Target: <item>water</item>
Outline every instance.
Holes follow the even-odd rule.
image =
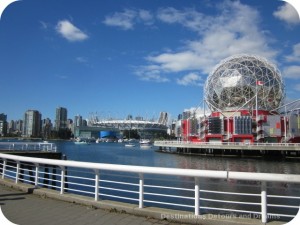
[[[285,159],[275,158],[271,159],[253,158],[236,158],[203,156],[195,156],[172,154],[156,152],[157,148],[153,147],[150,149],[141,149],[138,145],[135,147],[124,147],[124,144],[120,143],[98,143],[100,144],[93,143],[89,145],[76,145],[72,142],[57,142],[58,150],[65,154],[69,160],[104,163],[145,166],[158,167],[183,168],[186,169],[223,170],[246,172],[280,173],[287,174],[300,174],[300,166],[299,159]]]
[[[273,159],[251,158],[236,158],[193,156],[163,153],[157,152],[156,146],[149,149],[142,149],[138,146],[130,148],[126,147],[121,143],[104,143],[85,145],[76,145],[71,142],[59,142],[57,145],[59,150],[67,156],[68,160],[74,160],[91,162],[158,167],[164,167],[190,169],[217,170],[223,171],[223,170],[247,172],[279,173],[282,174],[300,174],[300,166],[299,159],[281,159],[277,158]],[[246,181],[227,181],[216,179],[200,179],[200,190],[228,191],[233,192],[260,193],[260,182]],[[156,185],[166,185],[190,189],[194,189],[194,182],[193,178],[183,177],[173,178],[162,176],[146,175],[145,184]],[[296,184],[268,183],[268,194],[296,196],[300,197],[300,185]],[[205,207],[234,208],[234,209],[260,212],[260,206],[236,206],[231,204],[205,201],[200,201],[200,206]],[[217,196],[219,199],[237,201],[260,202],[260,197],[223,196]],[[297,209],[287,209],[268,207],[269,212],[274,213],[294,215],[297,213]],[[299,206],[300,200],[283,200],[274,198],[276,199],[268,199],[268,204],[289,204]],[[162,190],[161,188],[160,193],[187,196],[193,197],[193,192],[179,190]],[[133,181],[138,184],[138,177],[127,177],[122,176],[115,178],[119,181]],[[161,201],[163,197],[158,196],[145,196],[145,200],[153,201]],[[201,198],[216,198],[215,194],[200,192]],[[194,205],[193,200],[181,200],[173,202],[188,205]],[[101,190],[103,194],[114,195],[114,191],[109,191],[110,186],[108,189]],[[193,208],[183,207],[170,207],[172,208],[193,211]],[[201,209],[201,213],[206,213],[210,212],[219,213],[223,212],[216,211]],[[133,193],[124,195],[129,198],[138,198]],[[110,178],[119,175],[113,174],[105,174]],[[152,192],[152,188],[145,188],[145,191]],[[112,199],[109,197],[101,196],[102,199]],[[281,220],[289,220],[290,218],[281,217]],[[146,202],[145,206],[150,206],[154,205]],[[106,178],[104,173],[101,178]],[[163,201],[170,201],[167,198]],[[123,187],[113,187],[117,189]],[[126,202],[133,203],[130,200]],[[157,205],[163,207],[163,205]]]
[[[77,145],[69,141],[62,142],[56,142],[59,151],[66,155],[68,160],[128,165],[132,165],[156,167],[168,167],[173,168],[230,171],[255,172],[289,174],[300,174],[300,166],[299,159],[282,159],[276,158],[272,159],[252,158],[237,158],[202,156],[196,156],[172,154],[156,152],[157,148],[153,147],[149,149],[141,149],[138,145],[135,147],[125,147],[123,143],[93,143],[89,145]],[[145,185],[167,186],[190,189],[192,191],[166,189],[149,187],[145,186],[145,192],[152,193],[156,192],[168,195],[191,197],[191,199],[179,199],[145,194],[145,206],[152,206],[165,207],[167,206],[154,203],[151,201],[162,201],[193,206],[194,202],[194,179],[189,177],[177,177],[154,175],[145,175]],[[243,193],[254,193],[259,194],[261,190],[260,182],[252,181],[245,181],[213,179],[200,178],[200,198],[217,198],[221,200],[231,201],[260,202],[260,196],[232,196],[207,193],[203,190],[225,191]],[[126,200],[112,197],[112,196],[120,196],[120,192],[112,189],[129,190],[138,192],[138,186],[129,186],[107,182],[103,180],[112,180],[120,182],[126,182],[138,184],[138,174],[132,174],[117,172],[107,172],[101,171],[100,178],[100,198],[138,204],[136,200],[129,199],[138,199],[138,193],[121,193]],[[67,171],[69,176],[83,176],[91,179],[84,181],[87,186],[76,186],[75,182],[83,182],[73,178],[69,178],[68,192],[75,192],[80,189],[86,192],[83,194],[93,197],[94,191],[94,172],[85,170],[84,173],[69,167]],[[254,206],[234,205],[230,203],[214,202],[200,200],[201,207],[201,213],[229,213],[225,211],[221,211],[208,210],[207,207],[228,208],[240,210],[253,211],[260,212],[260,206]],[[268,183],[267,195],[300,196],[300,184],[272,183]],[[300,202],[299,200],[268,198],[268,204],[290,205],[299,206]],[[298,209],[285,209],[272,207],[268,207],[269,212],[283,214],[296,215]],[[193,211],[193,207],[186,207],[168,206],[168,208]],[[287,220],[284,216],[281,220]]]

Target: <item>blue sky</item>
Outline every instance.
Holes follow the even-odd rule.
[[[203,86],[208,75],[215,65],[225,58],[239,53],[255,54],[274,62],[280,70],[284,78],[288,100],[300,98],[300,20],[294,8],[279,0],[242,0],[238,1],[218,0],[89,0],[23,0],[10,5],[5,9],[0,21],[0,69],[1,98],[0,113],[8,114],[8,120],[21,119],[27,109],[38,109],[44,118],[55,119],[55,109],[60,106],[67,108],[69,119],[80,113],[85,119],[93,112],[105,117],[110,116],[124,118],[129,114],[153,118],[161,111],[169,112],[173,118],[186,109],[202,106]]]

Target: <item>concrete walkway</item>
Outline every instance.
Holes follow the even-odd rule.
[[[119,213],[114,210],[109,210],[95,209],[94,207],[77,204],[46,198],[40,197],[36,195],[26,193],[0,185],[0,203],[2,211],[6,218],[15,224],[24,225],[93,225],[97,224],[106,225],[122,224],[135,225],[170,225],[174,223],[168,221],[132,215],[120,212]]]
[[[15,224],[22,225],[128,225],[170,225],[187,224],[210,225],[241,225],[239,224],[252,225],[261,224],[261,220],[242,218],[221,218],[215,215],[202,215],[196,218],[193,214],[188,212],[150,207],[139,209],[136,205],[102,200],[103,201],[94,201],[94,199],[70,194],[66,194],[60,195],[57,191],[41,188],[35,189],[30,185],[20,183],[16,185],[13,181],[5,179],[0,179],[0,203],[1,209],[6,218]],[[284,224],[283,222],[272,221],[267,224],[274,225]],[[6,225],[1,220],[0,214],[0,225]]]

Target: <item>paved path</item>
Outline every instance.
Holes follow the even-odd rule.
[[[109,210],[95,209],[91,207],[81,205],[47,198],[43,198],[36,195],[26,193],[1,185],[0,186],[0,204],[3,214],[13,223],[21,225],[97,225],[112,225],[116,224],[125,225],[168,225],[175,224],[168,221],[136,216],[124,213],[113,212]],[[0,223],[2,225],[1,220]]]
[[[180,224],[215,225],[254,225],[261,224],[260,220],[254,219],[223,218],[213,217],[207,217],[210,213],[201,218],[192,219],[188,217],[185,219],[176,219],[175,223],[170,220],[166,220],[160,219],[162,215],[194,215],[186,212],[168,210],[159,208],[148,208],[136,210],[132,210],[131,206],[125,205],[117,202],[113,203],[109,202],[96,202],[96,207],[94,206],[95,202],[94,200],[87,201],[85,198],[80,198],[69,195],[70,194],[61,195],[56,191],[45,189],[46,190],[28,188],[28,185],[17,185],[10,181],[5,181],[0,179],[0,203],[1,209],[6,218],[11,221],[10,225],[16,224],[21,225],[176,225]],[[283,222],[273,221],[267,225],[279,225],[284,224]],[[143,212],[141,215],[154,216],[150,217],[132,215]],[[1,220],[1,213],[0,216],[0,225],[8,225]],[[126,213],[126,210],[136,212],[132,214]],[[27,194],[33,192],[36,194]],[[60,200],[64,197],[64,201]],[[99,207],[101,203],[103,207]],[[79,203],[72,203],[75,201]],[[18,191],[22,189],[24,191]]]

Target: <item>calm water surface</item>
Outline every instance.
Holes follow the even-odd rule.
[[[171,154],[156,152],[157,147],[153,147],[150,149],[142,149],[137,145],[131,148],[125,147],[123,143],[93,143],[89,145],[76,145],[72,142],[57,142],[58,150],[65,154],[69,160],[117,164],[130,165],[135,165],[157,167],[165,167],[178,168],[195,169],[218,170],[224,170],[250,172],[282,173],[289,174],[300,174],[300,159],[283,159],[241,158],[216,157],[200,156],[194,156]]]
[[[77,145],[69,141],[62,142],[56,142],[59,151],[66,155],[68,160],[102,163],[158,167],[181,168],[185,169],[224,170],[247,172],[282,173],[283,174],[300,174],[300,159],[293,159],[247,158],[235,158],[203,156],[193,156],[163,153],[157,152],[157,148],[153,147],[149,149],[141,149],[137,143],[137,147],[125,147],[123,143],[93,143],[89,145]],[[200,185],[201,190],[200,194],[202,198],[215,198],[216,193],[207,193],[203,190],[225,191],[236,193],[260,193],[261,189],[261,182],[253,181],[226,180],[209,178],[200,178]],[[138,174],[126,174],[119,172],[101,171],[101,199],[116,200],[121,200],[112,196],[121,194],[113,190],[116,188],[123,189],[123,187],[113,184],[102,182],[105,180],[113,180],[121,182],[125,182],[138,183]],[[183,188],[193,190],[195,184],[193,178],[189,177],[173,177],[145,174],[145,184],[162,186]],[[272,183],[268,182],[267,187],[268,195],[272,195],[295,196],[300,197],[300,184]],[[230,208],[241,210],[260,211],[260,205],[255,206],[241,205],[233,205],[228,203],[204,201],[200,200],[202,208],[201,213],[211,212],[204,207]],[[169,190],[160,188],[159,192],[168,195],[192,197],[189,199],[178,200],[174,199],[174,204],[194,205],[193,199],[194,191],[184,191],[180,189]],[[225,196],[219,196],[219,199],[246,202],[260,202],[260,197],[244,196]],[[299,206],[300,199],[286,199],[268,198],[268,204],[283,204]],[[296,215],[298,209],[268,207],[269,213],[275,213],[292,215]],[[91,171],[80,171],[69,168],[68,173],[69,177],[86,176],[93,179],[95,174]],[[163,197],[159,196],[145,195],[145,206],[158,206],[151,201],[161,201]],[[94,189],[92,180],[85,180],[86,184],[91,186],[87,186],[81,187],[83,191],[92,193],[88,196],[93,196]],[[69,192],[77,188],[76,183],[76,178],[69,178]],[[137,199],[139,194],[124,193],[124,197]],[[188,210],[193,212],[193,208],[171,207],[170,208]],[[145,192],[154,192],[151,188],[145,186]],[[138,191],[136,185],[132,190]],[[132,203],[132,201],[123,200],[121,201]],[[279,220],[288,220],[284,217]],[[163,205],[157,205],[161,207],[166,207]]]
[[[86,145],[76,145],[71,142],[61,142],[57,144],[60,151],[66,155],[69,160],[130,165],[192,169],[217,170],[223,171],[224,170],[248,172],[280,173],[285,174],[300,174],[300,166],[299,159],[244,158],[212,157],[204,156],[195,156],[172,154],[156,152],[157,146],[150,149],[142,149],[138,146],[131,148],[124,147],[124,144],[116,143],[105,143]],[[204,178],[200,178],[200,190],[208,190],[223,191],[243,193],[260,193],[261,189],[261,182],[253,181],[240,181],[234,180],[228,181],[220,179]],[[147,175],[145,182],[152,185],[167,186],[172,185],[183,188],[194,189],[194,179],[189,177],[179,177],[176,181],[172,178],[156,175]],[[300,184],[272,183],[267,183],[267,189],[268,195],[300,196]],[[207,207],[234,208],[238,210],[247,210],[260,212],[260,205],[256,206],[248,206],[236,205],[224,203],[201,201],[201,206]],[[260,202],[260,197],[244,196],[228,196],[218,196],[220,199],[236,201]],[[268,198],[268,204],[283,204],[299,206],[300,200]],[[297,209],[270,207],[268,209],[270,213],[275,213],[293,215],[297,215]],[[193,197],[194,192],[184,193],[180,191],[172,191],[165,189],[165,194],[169,194]],[[201,198],[215,198],[215,194],[200,192]],[[180,199],[174,203],[193,205],[193,201]],[[161,197],[151,196],[149,200],[161,201]],[[127,177],[120,177],[121,181],[127,181]],[[202,213],[210,212],[205,209],[201,209]],[[283,217],[279,219],[288,221],[288,218]],[[189,208],[184,208],[184,210],[192,210]],[[173,209],[183,209],[175,207]],[[108,194],[114,194],[109,191]],[[153,204],[146,204],[150,206]]]

